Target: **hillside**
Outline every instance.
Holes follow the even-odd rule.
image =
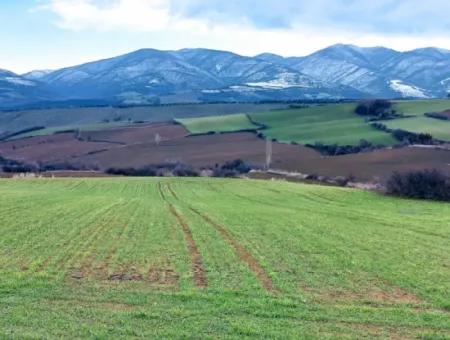
[[[198,48],[167,51],[152,49],[141,49],[127,54],[52,71],[40,70],[29,72],[21,76],[17,75],[3,83],[0,72],[0,107],[17,106],[33,103],[38,106],[54,102],[88,101],[102,103],[136,105],[171,103],[215,102],[219,101],[236,102],[252,102],[272,100],[294,100],[353,99],[371,97],[396,98],[443,98],[450,92],[450,51],[436,48],[429,48],[400,52],[382,47],[363,48],[358,46],[337,44],[303,57],[284,57],[267,53],[254,56],[243,56],[231,52]]]
[[[450,335],[449,262],[450,205],[446,204],[388,198],[364,191],[263,181],[190,179],[115,179],[0,180],[0,215],[0,276],[0,336],[53,338],[120,337],[216,337],[329,338],[345,336],[352,338],[444,338]]]

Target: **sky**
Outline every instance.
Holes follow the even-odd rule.
[[[232,0],[0,0],[0,39],[2,46],[0,53],[0,67],[20,74],[37,69],[54,69],[111,57],[143,48],[170,49],[195,48],[199,47],[232,51],[244,55],[254,55],[265,52],[275,53],[285,56],[302,56],[337,43],[347,43],[362,46],[383,46],[402,51],[431,46],[450,49],[450,0]]]

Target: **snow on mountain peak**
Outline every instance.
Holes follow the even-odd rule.
[[[424,90],[418,87],[406,84],[400,80],[392,80],[388,83],[390,83],[391,88],[395,91],[399,93],[405,98],[411,97],[416,98],[426,98],[430,97],[428,96],[424,93]]]

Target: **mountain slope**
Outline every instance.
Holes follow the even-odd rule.
[[[155,99],[177,96],[189,96],[195,100],[253,100],[291,98],[293,94],[289,93],[284,95],[275,91],[289,88],[306,89],[302,91],[295,91],[295,97],[317,96],[328,97],[343,96],[338,86],[330,86],[281,64],[272,63],[256,58],[241,56],[230,52],[202,49],[185,49],[178,51],[161,51],[150,49],[144,49],[126,55],[59,70],[42,76],[39,79],[47,84],[51,89],[68,98],[104,98],[121,101],[151,101]]]
[[[382,47],[363,48],[351,45],[338,44],[324,49],[302,58],[286,58],[283,62],[291,68],[325,82],[348,85],[372,96],[385,97],[437,97],[445,95],[450,89],[450,51],[433,48],[419,49],[407,52],[399,52]]]
[[[0,69],[0,104],[3,106],[12,106],[30,103],[34,101],[46,100],[50,98],[51,96],[45,85],[39,82],[27,79],[12,72]]]
[[[95,100],[112,103],[139,104],[215,101],[246,101],[377,97],[391,98],[406,97],[443,97],[450,91],[450,51],[436,48],[427,48],[401,52],[382,47],[363,48],[358,46],[337,44],[303,57],[284,57],[268,53],[252,57],[242,56],[231,52],[205,49],[184,49],[177,51],[163,51],[152,49],[143,49],[117,57],[97,61],[53,71],[33,71],[21,76],[5,71],[0,71],[0,106],[17,105],[42,101],[81,100]]]

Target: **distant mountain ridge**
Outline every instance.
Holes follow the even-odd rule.
[[[283,100],[302,99],[332,99],[374,97],[394,98],[405,97],[425,98],[430,97],[444,97],[450,90],[450,51],[436,48],[424,48],[406,52],[400,52],[382,47],[364,48],[352,45],[337,44],[303,57],[284,57],[274,54],[266,53],[251,57],[242,56],[231,52],[205,49],[184,49],[176,51],[164,51],[152,49],[143,49],[116,57],[52,71],[33,71],[23,75],[17,75],[11,72],[0,70],[0,105],[4,106],[41,101],[76,100],[101,100],[113,103],[138,104],[185,102]]]

